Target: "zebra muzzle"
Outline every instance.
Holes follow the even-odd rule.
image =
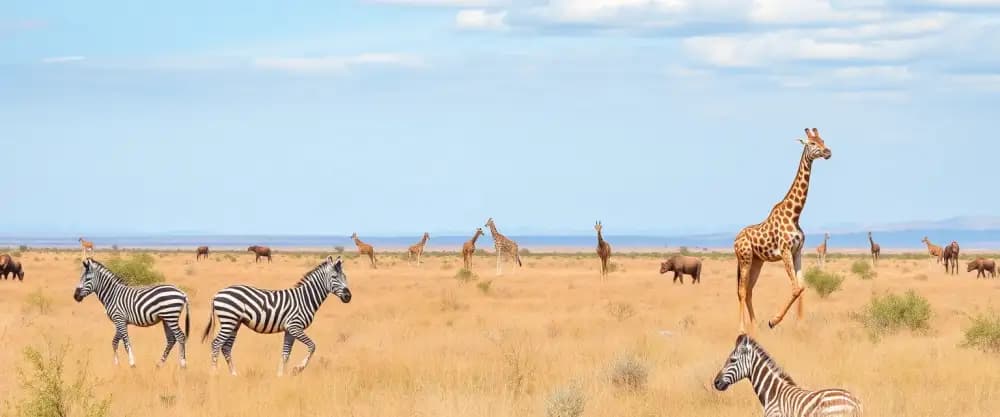
[[[81,294],[81,293],[80,289],[76,289],[74,292],[73,297],[76,302],[80,302],[82,301],[84,297]]]
[[[351,301],[352,297],[350,290],[345,288],[342,294],[339,295],[340,300],[344,303],[348,303]]]

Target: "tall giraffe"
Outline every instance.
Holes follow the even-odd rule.
[[[420,258],[424,250],[424,248],[429,238],[429,233],[425,232],[422,237],[420,241],[416,244],[412,245],[408,248],[408,260],[413,256],[416,260],[417,265],[420,265]]]
[[[818,261],[820,269],[821,268],[825,267],[825,262],[828,249],[828,241],[830,237],[829,233],[825,233],[823,243],[817,246],[816,250],[818,257]]]
[[[603,237],[602,230],[603,227],[601,222],[597,221],[594,227],[597,233],[597,247],[596,251],[601,261],[601,276],[602,280],[606,278],[608,273],[608,263],[611,252],[611,245],[605,241]]]
[[[818,158],[829,159],[833,153],[825,145],[816,128],[805,129],[807,139],[798,139],[804,146],[796,176],[785,197],[774,206],[764,222],[743,228],[735,237],[734,248],[738,262],[737,278],[741,334],[746,332],[745,321],[748,315],[752,332],[755,327],[756,320],[752,302],[753,290],[764,262],[782,261],[792,288],[791,297],[785,305],[768,323],[771,329],[780,323],[792,305],[798,300],[798,317],[802,318],[802,308],[803,277],[801,271],[801,252],[805,237],[799,225],[799,220],[806,201],[813,162]]]
[[[92,257],[94,250],[94,245],[92,241],[88,241],[81,237],[78,240],[81,246],[82,254],[82,258],[85,259],[88,257],[88,251]]]
[[[466,270],[471,270],[471,262],[474,255],[476,249],[475,245],[478,238],[484,234],[482,228],[477,228],[472,238],[464,243],[462,249],[463,260]]]
[[[922,239],[922,243],[925,243],[927,247],[930,256],[936,258],[937,263],[941,263],[942,257],[943,252],[941,247],[934,244],[930,242],[927,236]]]
[[[364,256],[365,254],[369,257],[372,268],[378,269],[377,268],[374,250],[373,246],[362,241],[358,237],[356,231],[351,237],[358,249],[360,255]]]
[[[873,262],[873,266],[877,266],[880,256],[880,245],[874,241],[872,236],[872,232],[868,231],[868,239],[870,243],[870,248]]]
[[[502,275],[501,260],[503,255],[506,254],[510,258],[516,262],[518,266],[523,266],[522,265],[518,252],[518,244],[500,233],[498,231],[492,218],[489,218],[484,226],[489,227],[494,243],[495,248],[497,255],[497,275]]]

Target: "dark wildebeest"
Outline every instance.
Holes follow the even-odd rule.
[[[254,245],[247,248],[249,252],[254,252],[256,256],[255,259],[255,263],[258,262],[261,257],[266,257],[269,264],[271,261],[271,250],[269,247],[263,246]]]
[[[196,260],[200,259],[203,255],[206,259],[207,258],[209,254],[209,250],[208,246],[199,246],[196,251]]]
[[[670,271],[674,271],[673,282],[675,283],[679,280],[683,285],[683,274],[691,275],[692,279],[692,283],[700,283],[701,260],[694,257],[680,255],[676,255],[661,263],[660,273],[663,274]]]
[[[954,240],[942,250],[942,259],[945,265],[946,273],[954,274],[958,274],[959,245]]]
[[[13,274],[13,277],[23,281],[24,273],[21,263],[12,259],[8,254],[0,255],[0,278],[5,280],[8,279],[8,275]]]
[[[996,278],[996,263],[992,260],[981,258],[975,260],[968,263],[968,267],[967,272],[970,272],[974,270],[978,270],[977,278],[981,277],[986,278],[986,272],[988,272],[991,278]]]

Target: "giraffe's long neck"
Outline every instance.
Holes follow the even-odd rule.
[[[426,243],[429,237],[426,235],[425,235],[421,238],[420,245],[420,246],[424,246]]]
[[[875,246],[875,243],[871,235],[868,236],[870,242],[870,246],[873,247]]]
[[[604,241],[602,232],[603,231],[599,230],[597,232],[597,237],[598,243],[599,245],[603,245]]]
[[[358,237],[354,237],[353,239],[356,245],[359,246],[363,246],[364,244]]]
[[[769,356],[761,350],[757,349],[753,363],[748,377],[760,402],[764,409],[767,409],[770,403],[774,401],[779,397],[779,393],[789,389],[799,389],[791,379],[777,368],[777,366]]]
[[[502,237],[502,236],[498,231],[495,225],[491,223],[489,226],[491,234],[491,235],[494,239],[496,241],[498,237]]]
[[[481,232],[476,232],[471,240],[471,244],[474,245],[476,244],[477,240],[482,234]]]
[[[799,219],[806,202],[811,174],[812,164],[812,160],[807,157],[807,150],[803,150],[797,173],[786,195],[782,201],[790,203],[791,219],[793,223],[798,224]]]

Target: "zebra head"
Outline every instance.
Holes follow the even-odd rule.
[[[96,274],[93,260],[90,257],[82,261],[83,269],[80,279],[73,296],[76,301],[80,302],[88,295],[94,291],[94,281]]]
[[[717,375],[714,381],[714,387],[720,391],[725,391],[729,386],[742,379],[748,377],[751,371],[756,351],[753,347],[753,342],[747,335],[742,334],[737,338],[735,346],[729,357]]]
[[[339,255],[335,260],[332,256],[328,256],[321,267],[327,279],[327,288],[329,292],[337,296],[344,303],[350,303],[352,296],[351,292],[348,286],[347,277],[343,270],[342,260]]]

